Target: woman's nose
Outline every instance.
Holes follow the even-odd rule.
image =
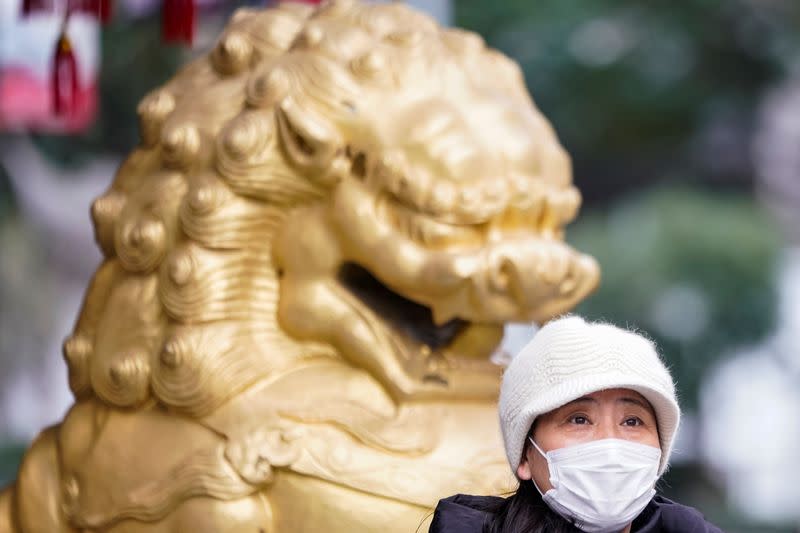
[[[609,420],[603,419],[599,425],[597,439],[617,438],[621,438],[620,428],[618,424],[614,423],[613,420]]]

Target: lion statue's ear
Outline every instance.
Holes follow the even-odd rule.
[[[305,106],[301,106],[291,97],[286,97],[276,107],[276,114],[281,145],[289,162],[310,177],[329,183],[335,182],[344,172],[349,171],[350,165],[347,159],[344,139],[334,126]]]

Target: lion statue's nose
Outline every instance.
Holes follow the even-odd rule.
[[[505,242],[490,251],[485,277],[486,290],[507,295],[517,304],[523,314],[546,303],[546,299],[562,300],[566,307],[575,296],[580,298],[593,289],[599,278],[599,267],[591,257],[576,252],[559,241],[544,241],[540,239],[531,239],[521,242]]]
[[[596,260],[576,251],[563,242],[534,237],[505,240],[482,250],[474,257],[453,256],[445,267],[441,257],[433,270],[444,279],[461,279],[461,283],[449,283],[455,288],[450,294],[431,303],[436,321],[442,323],[455,318],[473,321],[496,323],[511,321],[541,321],[567,311],[594,290],[599,281],[600,270]]]

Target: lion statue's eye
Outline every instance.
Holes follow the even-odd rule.
[[[329,166],[336,153],[340,152],[343,143],[334,129],[307,107],[302,107],[294,102],[292,98],[287,98],[276,108],[276,115],[282,144],[290,160],[301,169],[319,170]]]

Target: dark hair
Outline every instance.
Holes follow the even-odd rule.
[[[582,533],[575,526],[549,508],[545,503],[531,480],[522,480],[516,492],[507,498],[500,501],[489,516],[483,528],[484,533]]]

